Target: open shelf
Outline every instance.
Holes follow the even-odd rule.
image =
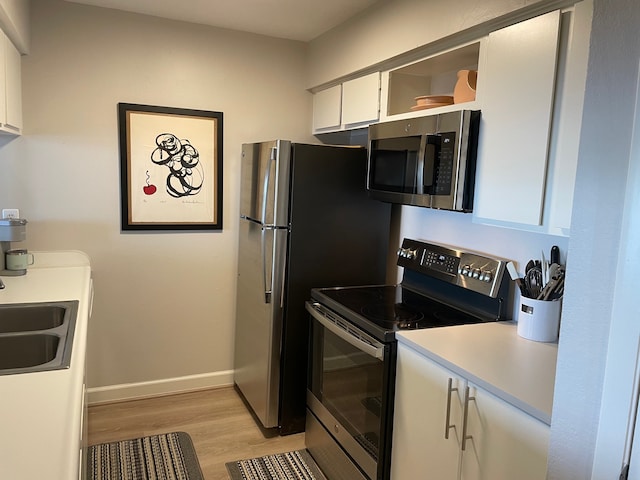
[[[480,41],[430,57],[390,71],[389,73],[386,116],[388,116],[411,112],[411,107],[416,105],[415,97],[429,95],[452,95],[457,81],[458,70],[478,70],[480,51]]]

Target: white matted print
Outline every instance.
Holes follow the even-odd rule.
[[[197,230],[222,228],[222,113],[206,111],[147,106],[121,103],[119,107],[122,205],[122,230]]]

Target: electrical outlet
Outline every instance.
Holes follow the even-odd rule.
[[[19,218],[19,209],[2,209],[2,218],[6,219],[13,218]]]

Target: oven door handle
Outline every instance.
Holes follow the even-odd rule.
[[[378,346],[371,345],[352,333],[345,330],[327,318],[320,312],[316,309],[313,303],[307,301],[305,306],[314,319],[315,319],[325,328],[340,338],[349,343],[356,348],[373,357],[382,361],[384,360],[385,353],[384,350],[384,345]]]

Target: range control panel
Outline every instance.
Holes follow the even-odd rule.
[[[427,275],[432,276],[456,285],[493,297],[497,294],[508,260],[501,259],[474,252],[465,251],[449,246],[408,239],[404,239],[402,246],[397,252],[398,258],[397,265]]]

